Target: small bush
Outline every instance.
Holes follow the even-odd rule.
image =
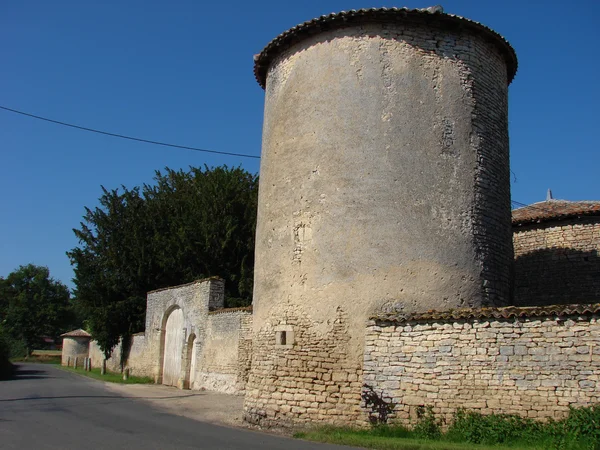
[[[454,419],[447,432],[445,438],[452,441],[491,445],[520,443],[528,445],[542,445],[546,448],[559,450],[566,449],[588,449],[593,450],[600,449],[600,404],[586,408],[571,408],[568,417],[560,421],[550,420],[543,422],[521,417],[517,415],[498,414],[484,415],[471,411],[460,410],[455,414]]]
[[[498,414],[484,415],[471,411],[459,410],[455,415],[452,423],[447,432],[448,439],[457,442],[464,441],[479,444],[501,444],[514,441],[519,441],[527,438],[539,427],[538,423],[530,419],[523,418],[517,415]]]
[[[596,443],[598,448],[600,448],[600,405],[597,404],[591,407],[571,408],[568,417],[564,422],[564,431],[570,436],[577,438],[591,439]]]
[[[412,430],[415,436],[419,438],[435,440],[441,438],[441,430],[442,422],[436,419],[431,406],[427,406],[425,407],[421,406],[417,408],[417,420]]]

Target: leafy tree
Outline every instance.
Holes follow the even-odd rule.
[[[69,290],[64,284],[51,278],[47,267],[30,264],[11,272],[6,279],[0,279],[0,320],[2,324],[2,328],[11,338],[23,341],[26,346],[28,355],[40,342],[43,336],[56,337],[71,325],[70,296]]]
[[[80,244],[68,253],[75,270],[76,299],[87,315],[87,323],[107,358],[120,338],[142,330],[144,326],[146,295],[148,291],[189,282],[205,277],[220,276],[225,280],[227,306],[247,305],[251,302],[258,178],[240,168],[192,168],[188,171],[165,169],[164,173],[156,171],[154,184],[128,189],[124,187],[112,190],[103,189],[98,208],[88,208],[79,229],[74,230]]]

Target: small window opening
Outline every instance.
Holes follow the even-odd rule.
[[[275,338],[277,346],[282,346],[288,348],[292,348],[294,344],[294,333],[292,327],[289,325],[280,325],[275,327]]]
[[[283,330],[279,330],[281,331],[276,331],[276,345],[287,345],[287,331]]]

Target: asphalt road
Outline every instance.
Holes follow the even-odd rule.
[[[123,396],[107,390],[102,383],[60,370],[54,367],[40,364],[20,364],[14,380],[0,381],[0,450],[15,449],[58,449],[62,450],[79,449],[108,449],[112,450],[129,449],[236,449],[253,450],[284,449],[288,450],[305,449],[347,449],[351,447],[318,444],[250,431],[213,425],[166,413],[154,408],[140,399]]]

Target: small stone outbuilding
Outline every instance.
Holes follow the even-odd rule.
[[[514,305],[521,306],[600,302],[600,201],[569,201],[550,199],[514,210],[512,214],[513,237],[515,260]]]
[[[89,351],[89,344],[92,337],[89,333],[82,329],[78,329],[60,335],[63,339],[63,347],[62,352],[61,365],[65,366],[72,365],[76,357],[80,361],[88,357]]]

